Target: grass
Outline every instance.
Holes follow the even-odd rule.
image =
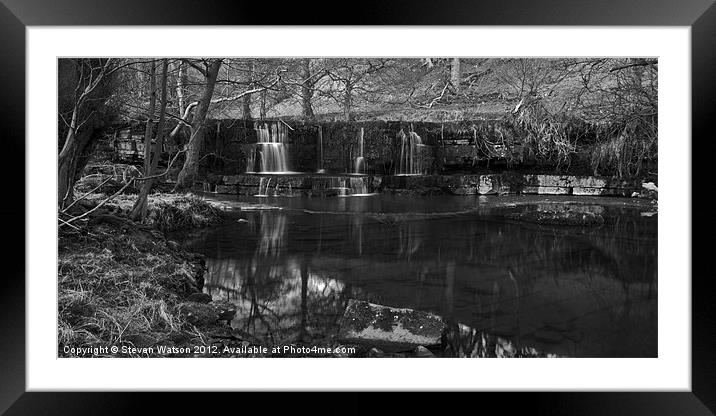
[[[85,224],[81,232],[67,227],[60,228],[58,251],[58,350],[60,356],[74,356],[64,348],[89,348],[115,345],[140,348],[159,345],[172,346],[201,345],[205,338],[198,329],[186,321],[180,312],[179,306],[189,294],[199,291],[204,267],[200,256],[182,251],[177,245],[166,240],[161,232],[180,228],[204,226],[218,222],[221,218],[219,209],[199,197],[188,195],[155,194],[150,196],[148,225],[127,228],[108,222]],[[123,195],[106,205],[113,215],[121,217],[130,210],[137,195]],[[89,199],[99,201],[106,196],[93,194]],[[106,356],[118,356],[107,352]]]
[[[220,222],[222,218],[222,211],[219,206],[197,195],[189,194],[156,193],[148,195],[147,225],[157,228],[164,232],[181,229],[205,227]],[[130,213],[137,197],[137,194],[123,194],[116,197],[105,205],[114,215],[124,216]],[[92,194],[85,198],[97,204],[106,198],[106,194]]]

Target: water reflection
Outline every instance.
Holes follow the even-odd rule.
[[[638,210],[598,206],[608,221],[599,229],[555,228],[505,222],[502,214],[536,207],[527,206],[449,213],[441,206],[419,201],[420,211],[403,215],[393,206],[378,213],[370,210],[375,201],[351,202],[348,197],[324,202],[306,201],[306,210],[244,212],[247,221],[184,236],[186,244],[208,256],[207,292],[236,303],[238,311],[234,326],[273,343],[298,342],[323,342],[336,333],[338,322],[349,297],[388,305],[430,311],[503,340],[498,348],[530,349],[568,356],[657,356],[656,217],[640,217]],[[447,354],[470,350],[472,354],[483,354],[487,344],[473,342],[481,336],[472,335],[472,350],[455,339]]]

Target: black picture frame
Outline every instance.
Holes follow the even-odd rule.
[[[709,156],[709,123],[716,118],[716,88],[713,78],[716,73],[716,8],[712,0],[650,1],[530,0],[470,2],[457,0],[392,2],[369,0],[354,4],[350,12],[343,11],[344,4],[337,2],[299,2],[273,7],[261,2],[219,0],[212,2],[165,0],[126,0],[107,3],[89,0],[0,0],[0,66],[2,137],[6,157],[1,165],[6,191],[2,208],[4,227],[13,229],[7,241],[13,241],[3,250],[6,256],[0,294],[2,309],[0,328],[0,414],[127,414],[146,409],[146,400],[160,401],[166,412],[217,403],[215,399],[194,399],[126,393],[25,393],[25,263],[25,233],[25,223],[33,220],[25,215],[25,33],[26,26],[65,25],[233,25],[278,24],[469,25],[496,25],[691,26],[692,110],[692,137],[699,137],[699,152],[693,152],[693,166],[708,166],[706,161],[696,161]],[[716,311],[709,288],[712,273],[698,273],[697,253],[708,249],[708,244],[699,245],[692,239],[692,388],[690,392],[518,393],[490,393],[462,402],[481,410],[495,406],[509,412],[517,410],[552,414],[707,415],[716,412]],[[364,412],[374,406],[371,401],[352,397],[342,400],[342,411]],[[416,402],[424,410],[440,409],[443,413],[453,400],[421,401]],[[312,400],[303,396],[297,400],[271,401],[272,414],[283,406],[290,410],[298,400]],[[692,221],[704,217],[709,204],[696,204],[692,199]],[[692,173],[692,190],[704,189],[705,175]],[[406,404],[402,398],[380,406],[383,411]],[[707,231],[700,227],[693,230],[704,235]],[[47,145],[53,146],[56,138],[48,138]],[[668,276],[685,280],[690,276]]]

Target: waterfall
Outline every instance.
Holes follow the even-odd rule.
[[[354,165],[354,173],[357,174],[365,173],[364,148],[364,128],[361,126],[359,136],[359,155],[356,159]]]
[[[318,125],[318,152],[319,150],[318,159],[318,164],[317,173],[325,173],[324,164],[323,140],[322,130],[322,126]]]
[[[397,134],[401,142],[400,149],[400,154],[398,174],[403,175],[419,175],[423,173],[421,150],[424,146],[422,140],[418,134],[411,130],[407,136],[402,130]]]
[[[254,196],[262,197],[266,197],[269,196],[268,194],[271,181],[271,178],[260,177],[260,181],[259,183],[258,194]],[[277,182],[277,186],[278,188],[278,184]]]
[[[250,153],[247,162],[247,172],[254,173],[284,173],[289,172],[287,157],[287,146],[288,130],[286,126],[279,122],[272,122],[268,123],[256,123],[254,127],[257,134],[257,143]]]

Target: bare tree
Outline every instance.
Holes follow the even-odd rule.
[[[461,72],[461,65],[460,58],[452,58],[451,63],[451,78],[450,76],[451,83],[456,94],[460,92],[460,87],[462,75]]]
[[[333,83],[328,89],[321,90],[321,94],[331,98],[342,106],[345,121],[351,121],[354,101],[354,95],[357,93],[364,93],[373,94],[379,91],[377,87],[368,82],[370,76],[374,76],[387,67],[391,60],[387,59],[355,59],[351,58],[347,59],[332,59],[327,70],[327,75]]]
[[[314,93],[314,86],[317,81],[318,80],[311,75],[311,59],[305,58],[301,60],[301,75],[302,81],[301,88],[302,110],[302,114],[305,119],[313,119],[315,116],[312,105],[312,100]]]
[[[167,89],[168,67],[168,61],[166,58],[162,60],[161,95],[161,105],[159,119],[157,126],[156,136],[153,153],[149,150],[151,147],[151,133],[145,137],[145,172],[144,176],[148,178],[152,176],[157,169],[159,160],[162,154],[164,130],[166,107],[167,109]],[[132,209],[131,218],[135,220],[139,219],[143,222],[146,218],[147,210],[147,201],[148,195],[154,185],[155,179],[144,180],[138,197]],[[153,99],[150,105],[150,119],[154,108],[154,94],[152,94]],[[153,79],[151,83],[151,88],[155,89],[155,83]],[[154,78],[154,62],[152,65],[152,78]]]
[[[144,143],[144,169],[145,175],[149,175],[151,166],[151,144],[153,133],[153,126],[156,107],[156,65],[154,61],[152,61],[147,64],[149,65],[150,79],[149,91],[150,99],[145,130]],[[162,76],[165,77],[166,73]]]
[[[196,69],[202,74],[205,80],[205,87],[203,95],[198,105],[190,127],[191,134],[190,139],[186,146],[186,158],[183,166],[178,176],[175,189],[187,189],[194,185],[198,169],[199,154],[203,145],[205,122],[214,91],[219,70],[222,64],[222,59],[205,60],[200,64],[188,60],[184,60],[187,64]]]
[[[61,209],[71,204],[74,198],[74,185],[79,173],[83,170],[93,146],[102,131],[113,118],[111,109],[108,104],[115,72],[122,66],[116,59],[62,59],[59,63],[59,95],[60,105],[59,120],[60,134],[64,134],[64,141],[60,141],[62,146],[58,156],[58,202]]]

